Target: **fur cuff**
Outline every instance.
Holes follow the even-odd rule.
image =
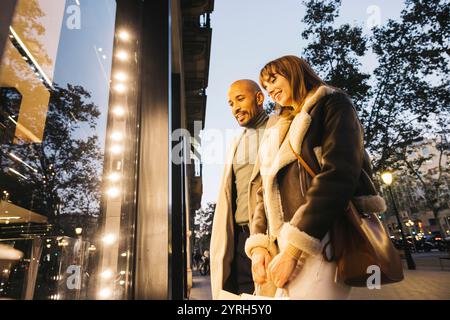
[[[358,210],[364,213],[378,213],[386,211],[386,205],[385,201],[381,196],[377,195],[369,195],[367,196],[362,196],[356,197],[352,199],[354,204]]]
[[[277,254],[277,250],[275,245],[270,239],[268,235],[260,233],[252,235],[246,240],[245,247],[245,252],[250,259],[251,259],[251,252],[254,248],[259,247],[260,247],[264,248],[268,250],[270,255],[273,257]]]
[[[294,246],[310,255],[316,255],[321,253],[322,249],[321,241],[315,238],[310,236],[306,233],[293,226],[289,223],[284,223],[280,233],[280,237],[281,237]]]

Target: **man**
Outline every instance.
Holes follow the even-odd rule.
[[[228,151],[218,199],[214,216],[210,249],[211,249],[211,284],[213,299],[217,299],[221,289],[237,294],[254,292],[254,286],[251,269],[251,261],[246,255],[244,249],[246,240],[249,236],[249,219],[255,204],[254,196],[255,191],[251,183],[259,173],[258,149],[266,126],[269,119],[263,108],[264,96],[258,84],[251,80],[238,80],[231,85],[227,95],[231,111],[240,126],[244,128],[243,132],[233,141]]]

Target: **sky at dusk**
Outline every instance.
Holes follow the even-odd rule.
[[[231,114],[227,101],[226,95],[229,85],[237,79],[252,79],[257,81],[260,69],[268,62],[281,56],[291,54],[300,56],[307,43],[301,38],[301,34],[305,27],[301,21],[306,11],[301,0],[283,0],[275,2],[270,0],[216,0],[213,12],[211,16],[212,32],[212,44],[206,114],[205,131],[202,142],[206,150],[215,141],[216,147],[221,146],[222,151],[218,153],[221,158],[225,157],[226,146],[230,141],[232,135],[224,133],[228,130],[239,134],[240,128]],[[381,25],[386,23],[388,19],[398,19],[405,3],[400,0],[343,0],[339,16],[336,21],[336,25],[347,23],[363,26],[365,34],[370,34],[369,24],[373,21],[374,13],[379,12]],[[203,188],[202,207],[208,202],[216,202],[220,181],[223,170],[223,161],[214,161],[213,164],[203,162]],[[369,72],[376,67],[376,58],[369,52],[362,60],[364,71]],[[223,133],[223,140],[212,140],[212,135],[207,134],[212,130]]]

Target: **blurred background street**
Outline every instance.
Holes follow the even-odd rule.
[[[349,298],[351,300],[450,300],[450,259],[438,259],[441,257],[450,257],[446,252],[433,251],[426,253],[416,253],[412,255],[418,270],[407,270],[405,259],[403,261],[404,265],[405,279],[399,283],[384,286],[379,290],[370,290],[366,288],[353,288]],[[193,270],[193,287],[191,291],[191,300],[211,300],[210,280],[209,276],[201,276],[199,272]]]

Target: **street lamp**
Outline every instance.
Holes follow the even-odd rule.
[[[383,181],[387,186],[391,199],[395,215],[396,215],[397,220],[402,239],[403,239],[403,245],[406,259],[408,268],[410,270],[415,270],[416,266],[408,246],[406,238],[404,234],[403,227],[400,219],[399,214],[393,195],[392,191],[391,186],[393,179],[392,173],[390,172],[384,172],[381,176],[381,177]]]

